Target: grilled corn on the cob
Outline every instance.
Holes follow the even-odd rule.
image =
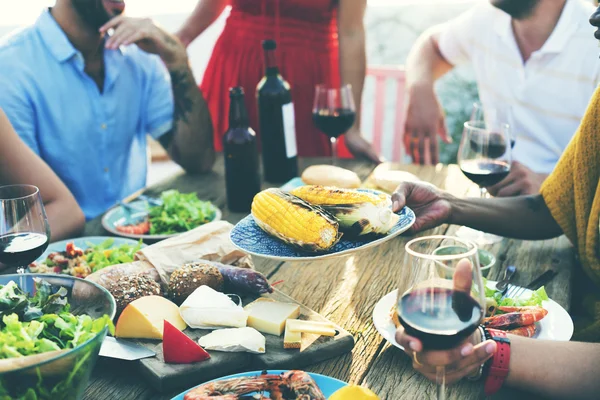
[[[254,197],[251,209],[252,216],[259,227],[268,233],[287,243],[308,251],[318,252],[328,250],[338,242],[341,236],[338,229],[339,225],[335,218],[320,207],[311,205],[297,197],[277,189],[268,189],[259,193]]]
[[[351,235],[365,235],[370,233],[385,234],[396,224],[399,218],[391,209],[391,199],[387,194],[347,189],[341,189],[332,187],[313,186],[309,185],[296,188],[291,193],[311,204],[320,206],[334,216],[339,222],[341,230]]]

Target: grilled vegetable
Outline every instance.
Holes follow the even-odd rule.
[[[257,224],[266,232],[289,244],[307,251],[315,252],[328,250],[338,242],[341,236],[338,230],[339,225],[334,217],[319,207],[311,205],[297,197],[277,189],[268,189],[259,193],[254,197],[251,209],[252,216]]]
[[[385,194],[376,194],[372,192],[347,189],[341,189],[333,187],[309,186],[296,187],[291,193],[311,204],[320,206],[333,215],[339,222],[341,231],[353,236],[365,235],[370,233],[385,234],[396,224],[399,218],[391,209],[391,198]]]

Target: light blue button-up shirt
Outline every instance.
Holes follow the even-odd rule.
[[[143,187],[146,181],[147,165],[146,134],[157,138],[172,129],[174,105],[169,74],[159,57],[144,52],[134,45],[115,50],[104,50],[105,74],[104,88],[101,92],[93,79],[84,72],[84,61],[80,52],[75,49],[47,9],[42,14],[34,25],[19,32],[0,42],[0,105],[24,142],[43,158],[72,192],[88,219],[97,216],[121,199]]]

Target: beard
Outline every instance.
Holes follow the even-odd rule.
[[[491,0],[491,4],[497,8],[505,12],[515,19],[525,19],[532,15],[535,8],[538,4],[540,0]]]
[[[73,7],[84,22],[92,29],[96,31],[112,18],[106,10],[101,0],[72,0]]]

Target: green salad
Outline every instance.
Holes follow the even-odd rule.
[[[86,260],[93,272],[95,272],[108,266],[132,262],[134,261],[135,254],[140,250],[143,244],[141,238],[136,245],[124,244],[114,247],[114,238],[110,238],[97,245],[88,242],[87,244],[89,247],[84,253]]]
[[[488,286],[486,278],[484,281],[486,302],[486,314],[503,313],[496,308],[501,307],[507,307],[542,306],[543,301],[549,300],[545,288],[543,287],[531,292],[531,296],[527,297],[511,298],[506,298],[502,299],[503,293],[495,289]]]
[[[0,288],[0,360],[19,358],[55,351],[73,349],[93,339],[106,328],[114,334],[114,326],[108,314],[95,320],[87,315],[75,315],[70,312],[70,306],[67,300],[67,289],[61,288],[54,294],[50,283],[38,279],[34,296],[24,293],[13,280]],[[77,359],[63,373],[49,368],[44,371],[40,366],[32,372],[6,372],[0,376],[0,400],[17,399],[29,400],[44,399],[67,399],[76,398],[75,394],[91,369],[90,363],[94,361],[93,354],[101,342],[83,348],[77,355]]]
[[[152,206],[149,211],[150,234],[160,234],[164,235],[185,232],[204,224],[212,221],[216,214],[217,209],[211,202],[198,200],[196,193],[191,193],[183,194],[176,190],[168,190],[161,194],[162,205]]]

